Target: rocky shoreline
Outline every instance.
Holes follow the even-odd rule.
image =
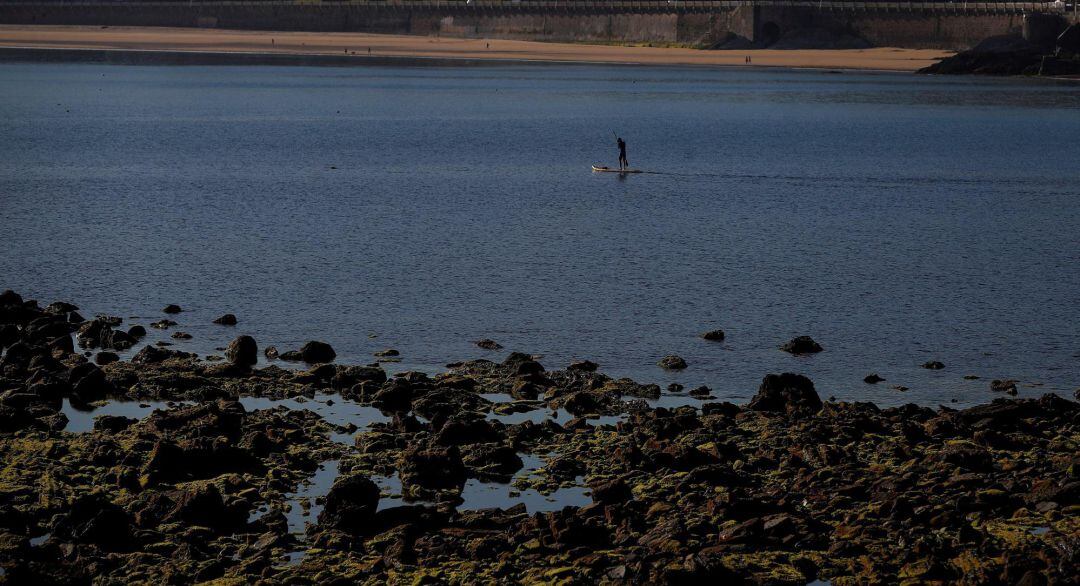
[[[71,304],[40,305],[9,291],[0,295],[0,583],[309,584],[359,583],[599,583],[897,584],[1066,584],[1080,574],[1080,403],[1050,394],[1038,399],[1002,399],[965,410],[822,401],[810,380],[794,373],[767,375],[748,406],[702,400],[699,407],[652,408],[645,399],[659,396],[659,387],[606,376],[588,361],[551,371],[528,355],[513,353],[501,363],[481,360],[453,363],[438,377],[412,372],[389,376],[379,365],[334,365],[333,349],[316,343],[282,354],[309,362],[303,369],[255,368],[259,343],[240,335],[216,362],[165,347],[146,345],[126,362],[111,351],[138,345],[140,331],[108,316],[85,320]],[[85,433],[66,430],[74,407],[140,404],[165,406],[138,418],[102,414]],[[508,505],[489,508],[469,502],[468,486],[504,486]],[[524,492],[552,495],[542,512],[509,502]],[[584,501],[563,508],[559,495],[572,488]],[[348,406],[352,417],[329,417],[330,409]]]

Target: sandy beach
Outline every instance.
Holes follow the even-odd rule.
[[[359,58],[376,57],[542,61],[557,62],[711,66],[744,66],[749,55],[753,67],[915,71],[953,53],[948,51],[881,48],[854,50],[757,50],[709,51],[696,49],[574,44],[488,39],[472,39],[356,33],[279,32],[174,28],[0,25],[0,47],[115,50],[314,55],[355,55]]]

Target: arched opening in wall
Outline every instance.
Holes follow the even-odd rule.
[[[758,42],[764,47],[771,46],[779,40],[781,35],[781,31],[778,24],[770,21],[764,24],[761,29],[761,37]]]

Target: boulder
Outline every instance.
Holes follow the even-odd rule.
[[[132,542],[132,520],[124,509],[108,500],[106,496],[100,493],[93,493],[78,498],[67,508],[67,512],[57,520],[52,529],[53,537],[61,541],[95,545],[107,551],[121,551],[129,548]]]
[[[172,358],[191,358],[195,356],[194,354],[170,350],[153,346],[145,346],[131,358],[131,362],[138,364],[148,364],[159,363]]]
[[[354,534],[364,533],[370,527],[378,506],[380,491],[377,485],[368,478],[361,475],[353,475],[343,478],[339,478],[330,489],[326,496],[323,510],[318,517],[318,525]]]
[[[127,331],[128,335],[134,338],[140,338],[144,337],[147,333],[146,329],[141,325],[136,324],[131,326]]]
[[[504,427],[501,423],[481,418],[468,419],[460,418],[447,421],[439,430],[433,439],[436,444],[442,446],[456,446],[479,443],[500,442],[506,438]]]
[[[567,370],[581,372],[595,372],[598,368],[598,364],[589,360],[573,361],[567,368]]]
[[[207,483],[202,485],[197,485],[180,495],[173,510],[165,518],[166,522],[181,522],[187,525],[195,525],[220,530],[240,529],[246,525],[247,515],[245,510],[240,507],[227,505],[222,495],[215,485]]]
[[[227,347],[225,353],[227,359],[232,363],[236,365],[249,366],[256,364],[258,359],[257,343],[251,336],[243,335],[234,339]]]
[[[823,348],[814,340],[809,336],[799,336],[789,341],[780,347],[780,350],[794,354],[804,354],[817,353],[823,351]]]
[[[101,351],[95,355],[95,363],[102,366],[113,363],[119,361],[119,356],[115,353],[107,351]]]
[[[483,349],[492,350],[500,350],[504,347],[493,340],[485,338],[474,342],[477,346]]]
[[[938,370],[946,368],[943,362],[937,361],[928,361],[923,364],[922,368],[933,370]]]
[[[301,357],[304,362],[311,363],[328,363],[333,361],[336,357],[336,353],[330,345],[324,342],[316,341],[309,341],[303,345],[300,351]],[[285,354],[281,357],[285,360]]]
[[[463,463],[478,474],[488,476],[504,476],[508,478],[523,467],[523,461],[512,447],[495,443],[488,444],[476,444],[469,447],[463,454]]]
[[[421,449],[413,446],[402,453],[399,469],[402,485],[414,485],[431,489],[449,489],[458,488],[465,484],[466,476],[466,470],[459,451],[456,447],[445,448]]]
[[[400,352],[397,350],[392,348],[388,348],[383,350],[374,352],[373,355],[380,358],[396,357],[400,355]]]
[[[756,394],[748,405],[748,409],[757,411],[793,413],[799,412],[806,413],[815,413],[822,408],[822,402],[815,390],[812,381],[808,378],[798,374],[785,373],[767,375],[763,380]]]
[[[162,311],[167,314],[177,314],[183,311],[181,307],[174,304],[170,304],[164,307]]]
[[[868,384],[874,384],[885,381],[885,379],[876,373],[872,373],[864,377],[864,382]]]
[[[669,370],[679,370],[687,368],[687,364],[684,359],[676,355],[669,355],[662,358],[658,363],[661,368]]]
[[[230,313],[228,313],[214,319],[212,323],[220,325],[236,325],[238,322],[236,316]]]
[[[617,478],[612,480],[595,483],[590,486],[592,494],[592,500],[597,503],[606,504],[621,504],[634,499],[631,490],[627,483],[622,478]]]
[[[708,341],[723,341],[725,338],[725,331],[718,329],[716,330],[708,331],[701,334],[702,338]]]

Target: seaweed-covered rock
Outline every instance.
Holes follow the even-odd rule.
[[[669,355],[662,358],[658,363],[661,368],[669,370],[679,370],[687,368],[687,364],[684,359],[676,355]]]

